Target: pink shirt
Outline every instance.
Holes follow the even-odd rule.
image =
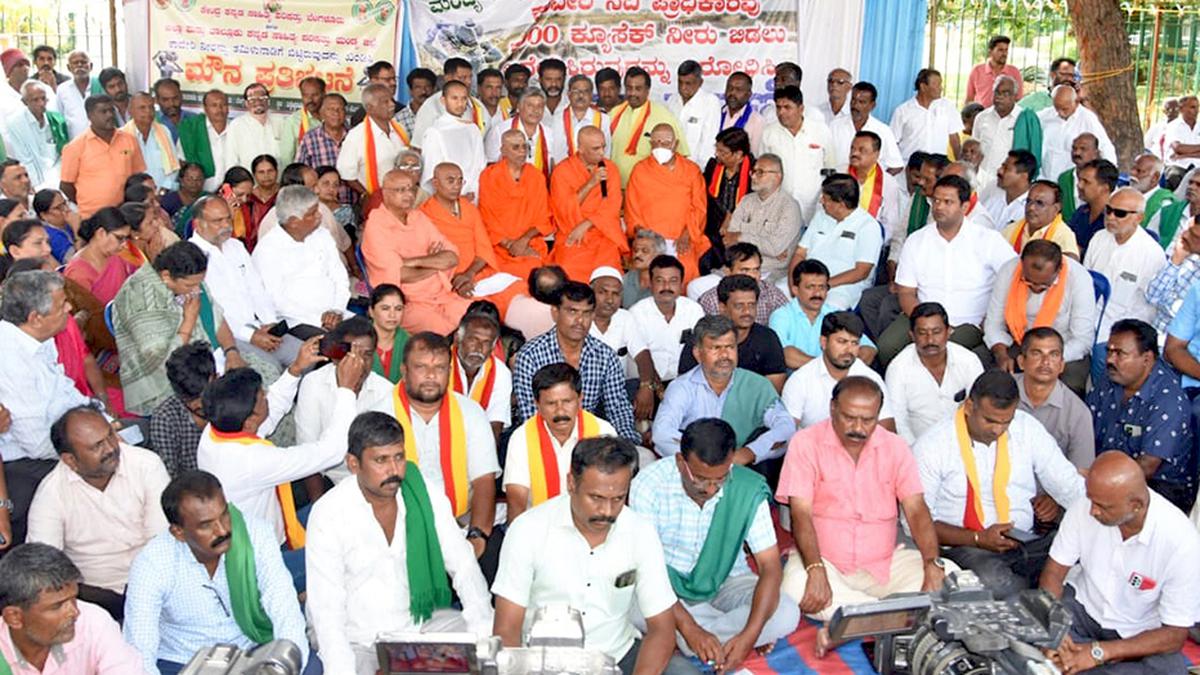
[[[51,648],[43,670],[39,671],[17,654],[12,642],[9,627],[0,624],[0,651],[15,675],[135,675],[144,672],[143,661],[138,652],[123,640],[119,626],[102,608],[79,600],[78,607],[80,613],[75,622],[75,635],[71,641]]]
[[[896,546],[898,501],[923,492],[915,460],[909,447],[901,437],[877,425],[862,451],[857,464],[842,446],[829,419],[795,433],[789,443],[776,497],[783,504],[793,497],[812,503],[813,521],[822,558],[834,564],[841,573],[849,575],[864,569],[882,584],[889,580],[892,554]]]
[[[985,62],[975,66],[971,71],[968,79],[966,97],[968,102],[978,102],[986,108],[991,106],[993,101],[993,88],[995,80],[999,75],[1006,75],[1012,78],[1016,83],[1016,97],[1018,101],[1022,96],[1023,87],[1022,76],[1019,70],[1011,64],[1006,64],[999,73],[995,73],[989,62]]]

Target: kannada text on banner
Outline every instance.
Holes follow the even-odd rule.
[[[378,60],[394,61],[397,7],[393,0],[151,0],[149,11],[148,71],[152,81],[163,76],[180,81],[186,103],[199,104],[204,92],[216,88],[228,94],[232,104],[240,103],[244,87],[256,82],[266,85],[272,97],[273,109],[294,109],[299,104],[299,82],[310,75],[325,79],[328,92],[341,94],[351,101],[359,101],[366,66]]]

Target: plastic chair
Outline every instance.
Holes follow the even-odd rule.
[[[362,274],[362,280],[367,288],[368,293],[373,292],[373,287],[368,277],[365,259],[362,251],[361,244],[355,244],[354,251],[355,260]]]
[[[1111,285],[1106,276],[1099,272],[1093,270],[1089,270],[1093,282],[1094,294],[1095,299],[1100,305],[1100,311],[1097,320],[1097,325],[1096,329],[1097,335],[1111,294]]]
[[[104,321],[111,335],[115,336],[114,321],[114,301],[111,301],[105,305],[103,312]]]

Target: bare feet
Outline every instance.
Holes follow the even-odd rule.
[[[823,626],[818,629],[815,653],[818,658],[824,658],[827,654],[834,646],[826,627]]]
[[[757,654],[764,657],[768,655],[773,651],[775,647],[775,643],[758,646],[755,650]]]

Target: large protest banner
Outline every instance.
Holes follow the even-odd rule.
[[[244,87],[256,82],[264,84],[270,92],[274,109],[295,109],[300,99],[299,82],[310,75],[325,79],[329,93],[337,92],[352,101],[359,101],[365,66],[379,60],[394,62],[398,12],[395,0],[151,0],[148,4],[147,68],[150,82],[165,76],[180,81],[187,104],[198,105],[204,92],[216,88],[229,95],[231,106],[239,106]]]
[[[778,61],[797,61],[797,0],[534,0],[432,0],[410,2],[412,39],[421,64],[438,72],[443,59],[461,55],[477,68],[520,62],[535,70],[537,62],[552,55],[565,60],[570,74],[594,75],[600,68],[611,67],[620,72],[633,64],[645,68],[651,75],[655,95],[674,90],[675,70],[683,60],[694,59],[703,67],[706,89],[719,92],[727,75],[740,70],[754,77],[755,93],[764,96]]]

